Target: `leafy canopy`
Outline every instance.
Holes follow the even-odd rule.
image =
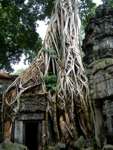
[[[29,61],[33,61],[32,60],[35,56],[37,53],[37,49],[40,49],[41,47],[42,41],[39,35],[36,31],[37,23],[36,23],[38,19],[45,19],[46,16],[50,16],[52,4],[52,2],[50,6],[50,0],[47,1],[45,0],[0,0],[0,69],[4,69],[8,71],[12,71],[11,64],[12,62],[13,64],[15,63],[19,61],[20,61],[21,55],[24,54]]]
[[[53,7],[55,0],[0,0],[0,69],[5,69],[8,71],[12,71],[11,64],[20,61],[21,55],[24,54],[29,62],[35,57],[42,44],[42,41],[39,35],[36,31],[37,24],[37,20],[42,19],[43,21],[46,17],[50,17]],[[83,25],[86,26],[89,19],[94,13],[95,7],[96,5],[91,1],[93,0],[81,0],[80,3],[80,10],[81,20]]]
[[[80,16],[83,27],[86,27],[88,23],[90,18],[93,16],[94,16],[96,7],[96,4],[92,1],[94,0],[80,0],[80,8],[79,6],[80,12]]]

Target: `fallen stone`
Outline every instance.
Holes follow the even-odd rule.
[[[113,150],[113,145],[107,144],[106,146],[105,144],[102,150]]]
[[[66,146],[64,143],[59,143],[55,146],[55,150],[65,150]]]
[[[27,147],[23,145],[15,143],[9,142],[6,143],[4,142],[0,144],[0,150],[27,150]]]
[[[85,149],[82,150],[94,150],[94,148],[93,147],[89,147]]]

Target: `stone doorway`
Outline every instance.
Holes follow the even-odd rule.
[[[27,146],[29,150],[43,150],[43,146],[44,140],[43,135],[44,137],[44,130],[45,132],[44,127],[45,122],[44,119],[44,113],[30,113],[26,114],[22,114],[20,115],[19,116],[15,121],[13,129],[14,129],[14,142],[26,145]]]
[[[39,129],[40,131],[39,127],[39,123],[35,121],[26,121],[24,124],[24,129],[25,127],[24,132],[25,132],[24,135],[25,144],[28,148],[30,150],[38,150],[39,146],[40,142],[39,144],[40,141],[39,140],[38,134],[39,136]]]
[[[25,92],[21,98],[20,108],[18,113],[16,115],[15,120],[13,126],[13,141],[17,143],[23,144],[27,146],[29,150],[43,150],[44,148],[46,138],[45,134],[46,135],[45,121],[46,117],[46,108],[47,104],[46,99],[46,94],[37,94],[37,91],[39,91],[39,86],[34,89]]]

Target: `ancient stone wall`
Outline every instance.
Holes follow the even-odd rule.
[[[84,61],[86,68],[89,81],[90,91],[90,95],[92,102],[94,106],[95,116],[95,135],[98,145],[100,145],[106,141],[113,144],[109,139],[110,139],[112,134],[113,134],[113,87],[113,8],[106,3],[105,4],[100,6],[96,9],[96,13],[94,17],[90,19],[90,21],[85,31],[86,33],[85,38],[83,42],[83,50],[85,54]]]

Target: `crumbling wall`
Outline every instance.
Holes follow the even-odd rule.
[[[107,139],[107,143],[112,143],[113,145],[113,142],[109,141],[109,136],[110,138],[113,133],[113,117],[112,119],[113,110],[112,112],[113,106],[113,9],[108,3],[104,3],[104,4],[100,6],[96,9],[96,13],[94,17],[90,19],[90,21],[85,31],[86,33],[85,38],[83,42],[83,48],[85,55],[84,59],[84,63],[86,64],[87,73],[89,81],[90,92],[90,96],[94,107],[94,116],[95,132],[95,136],[98,144],[101,148],[101,146]]]

